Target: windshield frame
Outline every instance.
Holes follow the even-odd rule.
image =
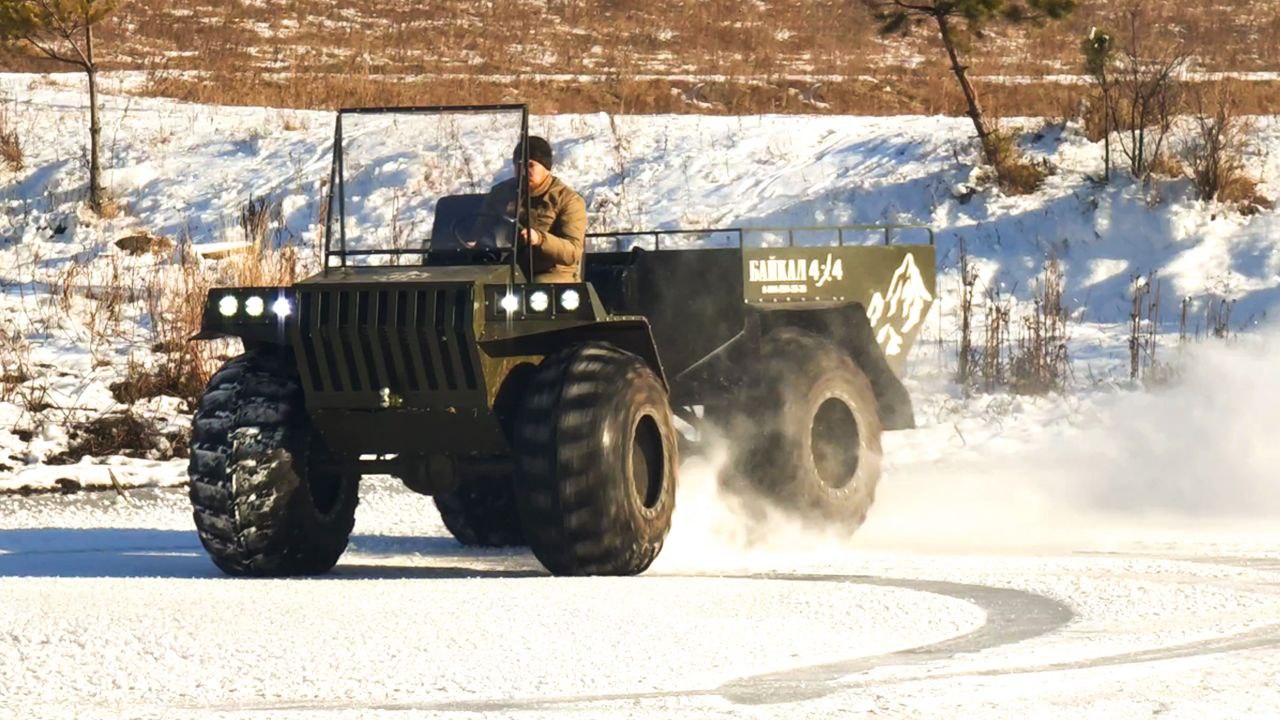
[[[325,202],[324,244],[322,273],[327,276],[331,270],[346,270],[349,258],[383,256],[390,257],[419,256],[419,266],[426,266],[431,244],[424,242],[423,249],[378,249],[352,250],[347,247],[347,223],[345,181],[345,160],[343,134],[343,121],[345,117],[355,115],[385,115],[402,114],[423,115],[476,114],[514,112],[520,112],[520,130],[519,145],[521,160],[517,167],[518,193],[517,207],[523,208],[525,217],[529,217],[530,195],[528,191],[528,139],[529,115],[527,103],[507,104],[403,107],[364,107],[339,109],[336,114],[331,170]],[[514,248],[509,254],[513,283],[516,276],[517,254]]]

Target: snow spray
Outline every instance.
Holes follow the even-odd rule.
[[[1081,393],[1073,417],[1013,443],[915,459],[895,453],[895,443],[885,440],[889,463],[867,523],[853,535],[815,526],[755,498],[725,491],[715,480],[729,453],[723,441],[709,453],[684,463],[674,525],[662,566],[705,565],[801,553],[806,557],[871,549],[929,552],[1026,552],[1083,550],[1118,539],[1141,542],[1264,521],[1280,510],[1280,379],[1280,332],[1247,336],[1230,344],[1203,344],[1185,350],[1171,381],[1162,387],[1113,393],[1091,390]],[[1015,415],[1002,421],[1017,424]]]

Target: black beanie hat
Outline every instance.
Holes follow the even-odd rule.
[[[553,160],[552,148],[549,142],[544,138],[537,136],[528,136],[528,158],[539,163],[549,170],[552,168]],[[519,144],[515,148],[513,155],[513,160],[519,162],[522,155],[522,150]]]

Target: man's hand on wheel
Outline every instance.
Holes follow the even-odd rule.
[[[543,234],[535,229],[520,229],[520,235],[521,239],[527,242],[531,247],[539,247],[543,242]]]

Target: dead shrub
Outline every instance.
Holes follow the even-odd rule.
[[[1178,158],[1167,152],[1162,152],[1150,162],[1148,169],[1150,177],[1156,177],[1168,179],[1173,179],[1183,177],[1185,173],[1185,168]]]
[[[254,199],[251,195],[248,201],[241,210],[239,217],[239,226],[243,231],[246,240],[256,248],[263,249],[269,247],[269,241],[272,237],[272,225],[279,229],[283,224],[281,200],[266,197]]]
[[[1083,111],[1080,118],[1083,124],[1083,131],[1086,138],[1091,142],[1103,142],[1109,144],[1110,127],[1108,119],[1107,101],[1103,94],[1099,93],[1088,95],[1083,101]],[[1109,160],[1109,153],[1105,159]]]
[[[11,126],[9,112],[6,107],[0,104],[0,162],[12,172],[20,172],[25,169],[25,156],[21,141],[16,129]]]
[[[1261,193],[1258,186],[1258,182],[1248,175],[1241,174],[1230,180],[1223,187],[1219,195],[1219,201],[1235,206],[1243,215],[1255,215],[1275,209],[1275,202]]]
[[[1040,188],[1044,180],[1049,174],[1045,166],[1026,160],[1019,151],[1016,142],[1016,133],[1004,130],[997,130],[990,134],[988,140],[993,146],[996,159],[994,167],[1001,189],[1010,195],[1025,195],[1033,193]]]
[[[974,375],[973,322],[973,306],[976,287],[979,278],[977,269],[973,267],[965,242],[962,237],[959,242],[959,266],[961,278],[960,333],[956,381],[967,393]]]
[[[1217,201],[1234,206],[1247,214],[1260,212],[1271,207],[1270,201],[1259,193],[1257,182],[1247,174],[1245,158],[1248,143],[1256,128],[1250,119],[1242,117],[1230,86],[1212,92],[1201,89],[1194,93],[1194,110],[1191,120],[1191,134],[1180,144],[1179,153],[1202,201]]]
[[[125,213],[125,206],[118,201],[112,198],[104,196],[101,201],[100,206],[97,212],[98,216],[103,219],[110,220],[118,218]]]
[[[31,347],[25,336],[16,328],[0,332],[0,401],[12,402],[18,397],[21,387],[32,379],[30,364]]]
[[[1131,277],[1131,295],[1130,328],[1128,343],[1130,355],[1130,378],[1135,381],[1141,379],[1151,370],[1157,366],[1158,332],[1161,298],[1161,286],[1155,272],[1144,277],[1136,275]],[[1186,310],[1184,302],[1184,323]]]
[[[204,389],[207,381],[206,373],[200,369],[202,359],[190,343],[184,342],[177,346],[167,345],[157,346],[162,360],[153,367],[147,367],[130,357],[124,379],[111,384],[109,388],[115,400],[121,404],[132,405],[144,399],[164,396],[184,399],[193,409]]]
[[[998,287],[988,291],[985,315],[985,336],[980,352],[979,372],[986,392],[993,392],[1007,384],[1007,364],[1005,358],[1008,346],[1010,321],[1012,309],[1008,300],[1004,298]]]
[[[211,341],[192,342],[191,338],[200,332],[209,292],[217,286],[282,287],[293,285],[300,275],[299,249],[291,245],[275,250],[236,255],[216,262],[201,260],[186,243],[180,244],[173,264],[154,274],[145,291],[146,306],[150,319],[150,350],[156,355],[145,363],[131,358],[124,378],[111,387],[117,401],[128,404],[151,397],[166,396],[182,398],[194,409],[210,378],[229,350],[227,343]]]
[[[172,437],[164,435],[156,423],[133,412],[129,412],[103,415],[86,422],[73,424],[71,428],[71,443],[66,451],[48,459],[50,465],[74,464],[86,457],[101,457],[115,455],[156,459],[167,459],[181,456],[175,454],[175,450],[188,447],[189,441],[181,437]]]
[[[1235,301],[1224,298],[1212,298],[1207,307],[1205,324],[1206,332],[1215,339],[1226,340],[1230,338],[1230,326],[1232,313],[1234,309]]]
[[[1046,263],[1039,279],[1032,314],[1022,319],[1017,342],[1017,349],[1010,362],[1010,381],[1013,392],[1021,394],[1043,394],[1062,390],[1065,386],[1070,372],[1068,349],[1068,314],[1063,295],[1065,280],[1061,263],[1054,256]]]

